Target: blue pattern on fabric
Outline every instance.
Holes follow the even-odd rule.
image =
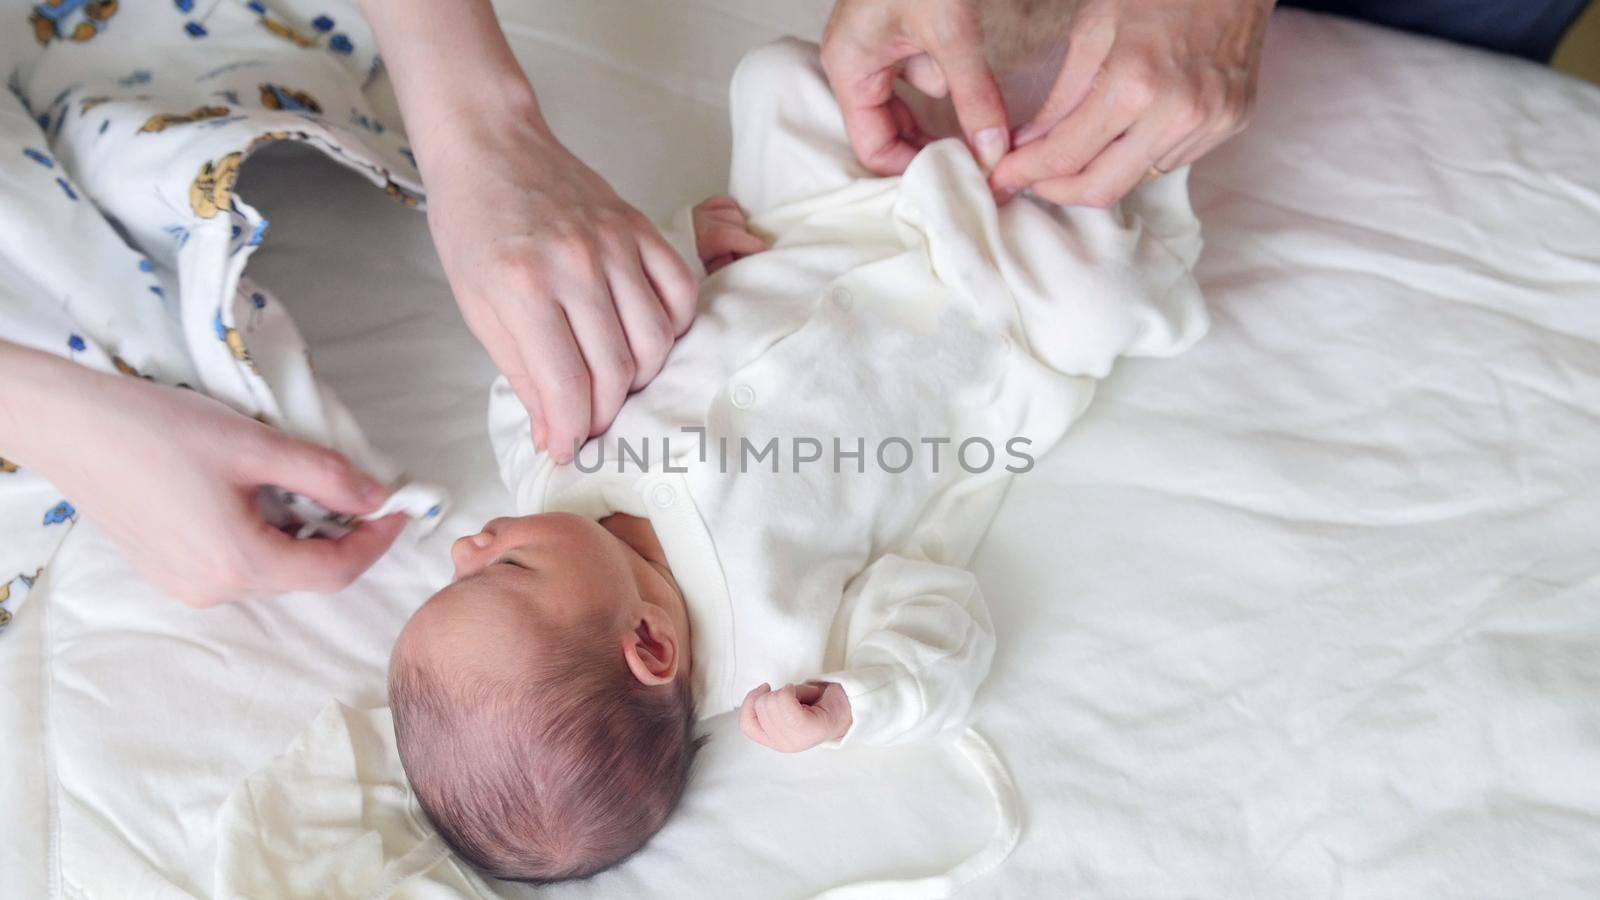
[[[44,513],[43,525],[47,526],[75,521],[76,511],[72,504],[63,499]]]

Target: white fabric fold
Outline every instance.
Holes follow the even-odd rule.
[[[422,195],[402,132],[377,120],[362,90],[376,57],[353,2],[318,5],[221,2],[187,11],[106,4],[38,5],[38,46],[12,51],[10,90],[0,94],[0,339],[63,356],[96,369],[197,389],[245,414],[312,442],[338,449],[381,479],[405,484],[397,468],[369,445],[343,405],[316,380],[304,342],[277,298],[243,275],[248,259],[269,233],[269,221],[234,192],[240,169],[252,152],[273,141],[292,140],[316,147],[413,206]],[[78,515],[72,501],[35,474],[0,460],[0,629],[14,614]],[[269,503],[284,528],[304,534],[338,535],[352,521],[280,492]],[[442,490],[410,482],[384,507],[434,525],[445,506]]]

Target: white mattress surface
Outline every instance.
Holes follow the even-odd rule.
[[[1181,359],[1122,363],[1065,444],[1016,482],[977,562],[1001,647],[974,716],[1017,777],[1026,832],[1011,860],[970,887],[971,896],[1216,897],[1579,897],[1600,894],[1600,265],[1600,89],[1528,64],[1305,14],[1279,13],[1271,29],[1256,125],[1194,170],[1194,195],[1209,241],[1200,269],[1215,324],[1209,338]],[[89,524],[72,534],[44,591],[0,642],[0,896],[154,897],[210,895],[217,807],[244,777],[277,755],[329,701],[381,706],[386,653],[405,616],[448,576],[447,543],[510,505],[494,474],[482,420],[492,367],[459,322],[420,217],[323,160],[281,153],[247,168],[238,190],[275,222],[251,272],[292,306],[322,373],[384,451],[454,491],[458,504],[434,538],[395,550],[345,593],[188,612],[142,586]],[[805,895],[843,881],[934,872],[977,845],[991,825],[983,789],[945,747],[778,756],[748,743],[719,719],[678,816],[620,871],[543,891],[553,896]],[[822,10],[770,0],[544,0],[501,8],[558,132],[631,200],[659,218],[720,188],[726,164],[725,81],[741,53],[787,30],[815,35]]]

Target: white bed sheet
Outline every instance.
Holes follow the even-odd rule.
[[[1121,365],[1066,445],[1017,482],[977,562],[1001,645],[975,717],[1017,775],[1027,830],[1011,861],[970,888],[972,896],[1239,897],[1591,896],[1600,892],[1600,157],[1600,90],[1528,64],[1304,14],[1280,13],[1272,28],[1256,126],[1196,169],[1193,187],[1209,243],[1201,268],[1216,326],[1186,357]],[[43,594],[9,630],[0,657],[1,896],[159,897],[210,894],[215,813],[228,792],[282,749],[328,701],[381,705],[385,654],[405,615],[447,576],[447,541],[508,508],[485,443],[482,411],[492,368],[458,322],[420,218],[327,163],[293,154],[247,169],[239,191],[275,221],[252,273],[292,305],[327,378],[380,447],[456,492],[458,504],[436,537],[394,553],[338,598],[293,597],[201,613],[179,609],[139,583],[87,524],[70,538]],[[990,826],[982,790],[949,751],[934,747],[781,757],[751,746],[719,720],[679,816],[622,870],[547,891],[554,896],[801,895],[847,879],[922,874],[974,847]],[[725,80],[742,51],[785,30],[816,31],[817,4],[649,0],[505,4],[514,42],[563,138],[654,216],[718,189],[726,162]]]

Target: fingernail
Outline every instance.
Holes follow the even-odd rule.
[[[476,548],[483,549],[489,546],[493,540],[493,536],[485,532],[481,532],[471,536],[468,541]]]
[[[993,188],[995,202],[999,206],[1003,206],[1016,196],[1017,191],[1010,188]]]
[[[978,160],[983,169],[992,170],[1005,155],[1009,147],[1009,136],[1006,128],[998,126],[982,130],[973,138]]]

